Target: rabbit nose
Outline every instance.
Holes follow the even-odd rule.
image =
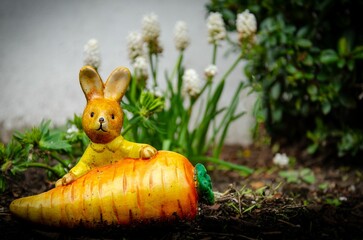
[[[100,117],[99,120],[100,123],[103,123],[104,122],[104,118],[102,117]]]

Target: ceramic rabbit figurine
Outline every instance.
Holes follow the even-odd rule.
[[[91,141],[78,163],[64,176],[56,182],[56,187],[69,184],[89,171],[93,168],[106,165],[127,158],[137,158],[148,159],[154,156],[158,152],[155,148],[149,145],[130,142],[124,139],[120,134],[123,123],[123,113],[120,104],[120,102],[125,93],[130,81],[130,73],[128,69],[124,67],[118,67],[109,76],[105,84],[102,81],[99,75],[95,69],[89,66],[84,66],[80,71],[79,78],[81,86],[87,100],[87,104],[82,117],[82,125],[85,132]]]

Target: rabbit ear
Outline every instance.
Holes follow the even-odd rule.
[[[93,67],[89,66],[85,66],[80,70],[79,77],[81,87],[86,97],[87,101],[88,101],[95,98],[103,98],[103,92],[104,86],[102,81],[99,75],[95,69]]]
[[[131,75],[129,69],[125,67],[118,67],[111,73],[107,80],[105,84],[105,88],[104,92],[105,98],[111,99],[120,102],[126,91],[130,81],[131,77]]]

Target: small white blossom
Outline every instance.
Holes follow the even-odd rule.
[[[98,41],[95,39],[91,39],[85,44],[84,49],[84,64],[87,65],[94,67],[96,69],[98,69],[101,63],[100,51]]]
[[[248,9],[243,12],[237,15],[236,26],[239,33],[243,38],[247,38],[255,34],[257,30],[257,22],[254,14],[250,13]]]
[[[151,14],[145,15],[142,20],[142,36],[144,41],[147,42],[152,42],[156,40],[160,35],[160,24],[158,20],[158,16],[156,14],[152,13]]]
[[[186,23],[182,21],[178,21],[175,26],[174,31],[174,40],[176,48],[181,51],[185,50],[189,45],[190,44],[190,40],[188,30]]]
[[[218,70],[217,66],[212,64],[213,65],[210,65],[206,68],[205,68],[204,72],[206,77],[208,78],[213,77],[217,74]]]
[[[128,55],[131,62],[133,63],[137,57],[145,55],[144,54],[142,37],[140,33],[136,32],[131,32],[127,37],[127,41]]]
[[[67,129],[67,133],[66,138],[68,139],[72,138],[73,135],[79,132],[79,130],[76,125],[72,124],[70,127],[70,128]]]
[[[289,163],[289,159],[286,155],[285,153],[279,154],[281,153],[276,153],[276,154],[273,159],[273,163],[281,167],[285,166]]]
[[[199,77],[197,73],[194,69],[187,69],[184,73],[183,78],[182,76],[183,82],[183,93],[186,94],[187,94],[192,97],[195,97],[200,93],[201,89],[201,82]]]
[[[142,56],[138,56],[135,60],[133,64],[134,70],[135,68],[136,75],[139,80],[146,80],[148,77],[148,64],[146,58]]]
[[[79,130],[76,125],[72,124],[70,128],[67,129],[67,132],[68,134],[77,133],[79,132]]]
[[[209,43],[217,44],[220,41],[225,39],[226,37],[226,31],[224,22],[221,14],[217,12],[213,12],[215,13],[210,13],[207,20],[208,35],[208,39]]]
[[[342,196],[340,197],[339,198],[339,199],[341,202],[349,200],[346,198],[348,197]]]
[[[156,87],[154,87],[148,91],[151,92],[155,97],[159,98],[162,98],[163,96],[162,90],[158,87],[154,86]]]

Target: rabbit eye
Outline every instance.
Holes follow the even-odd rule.
[[[115,115],[113,113],[111,116],[112,119],[115,119]]]
[[[94,117],[94,112],[91,112],[90,116],[93,117]]]

